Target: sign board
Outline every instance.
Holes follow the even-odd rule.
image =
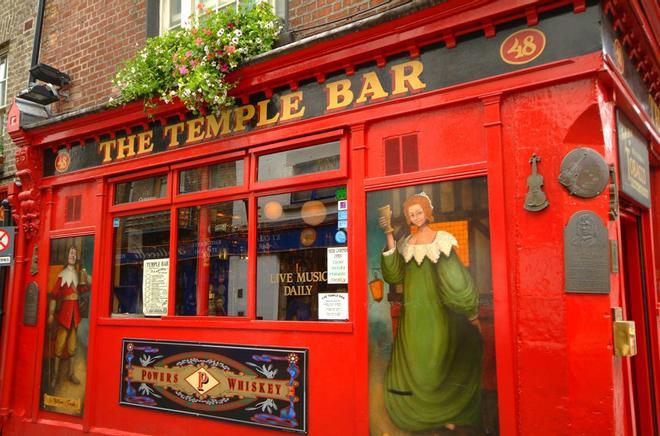
[[[307,349],[279,348],[130,339],[123,339],[122,346],[120,405],[172,412],[298,433],[307,433]]]
[[[327,249],[327,280],[328,284],[348,284],[348,247],[331,247]]]
[[[144,260],[143,267],[143,313],[147,316],[160,316],[167,315],[169,280],[169,259],[156,259]]]
[[[348,320],[349,307],[348,304],[348,293],[344,292],[345,293],[318,293],[318,316],[319,320]]]
[[[462,39],[456,46],[450,49],[443,42],[432,43],[420,48],[419,55],[411,59],[406,51],[388,57],[379,67],[375,62],[358,65],[353,73],[347,76],[338,65],[338,71],[330,71],[326,81],[301,80],[297,90],[277,89],[268,99],[255,95],[244,106],[228,108],[220,113],[203,115],[188,113],[183,121],[177,116],[126,127],[126,134],[115,136],[113,132],[100,133],[96,138],[68,144],[67,158],[60,157],[65,144],[44,150],[44,176],[57,176],[83,169],[170,151],[185,147],[217,142],[228,137],[276,127],[284,123],[300,121],[408,97],[414,94],[425,93],[461,84],[582,55],[602,51],[600,7],[593,6],[578,15],[571,12],[545,17],[535,26],[530,27],[522,20],[517,27],[501,29],[491,38],[473,35]],[[253,115],[246,117],[239,114],[248,112]],[[337,201],[347,200],[339,194]]]
[[[621,191],[648,209],[651,205],[649,156],[647,146],[647,141],[628,119],[619,111],[617,115],[618,148]]]
[[[7,266],[13,264],[14,256],[14,247],[15,231],[15,227],[11,226],[12,227],[0,227],[0,266]]]

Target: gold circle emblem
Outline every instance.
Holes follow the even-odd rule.
[[[542,31],[535,29],[523,29],[512,34],[503,41],[500,47],[500,55],[503,61],[509,64],[516,65],[529,63],[541,55],[544,50],[546,43],[546,37]]]
[[[62,149],[58,154],[55,160],[55,168],[57,172],[61,173],[67,171],[70,165],[71,160],[68,152]]]

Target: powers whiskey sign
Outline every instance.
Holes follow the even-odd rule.
[[[307,350],[271,348],[124,339],[122,346],[122,375],[120,404],[181,413],[302,433],[307,433],[307,387],[306,378]]]

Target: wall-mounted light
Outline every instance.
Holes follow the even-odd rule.
[[[47,83],[60,87],[67,85],[71,82],[70,76],[67,74],[58,70],[55,68],[45,64],[40,63],[30,68],[30,72],[33,78],[41,81]]]
[[[70,83],[70,77],[65,73],[45,64],[39,64],[34,66],[30,69],[31,79],[36,79],[43,83],[31,82],[28,87],[17,95],[17,98],[31,102],[39,105],[46,106],[52,103],[59,101],[60,97],[65,95],[59,91],[59,88]]]
[[[32,84],[32,85],[18,94],[17,98],[29,101],[44,106],[59,101],[59,95],[53,87],[49,84],[44,85],[38,84]]]

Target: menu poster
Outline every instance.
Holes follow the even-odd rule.
[[[319,320],[348,320],[348,293],[319,293],[318,296]]]
[[[331,247],[327,249],[327,269],[328,273],[327,280],[328,284],[348,284],[348,247]]]
[[[167,257],[166,259],[158,259],[144,260],[143,269],[143,313],[147,316],[158,316],[167,315],[168,303],[168,296],[169,274],[170,261]]]

